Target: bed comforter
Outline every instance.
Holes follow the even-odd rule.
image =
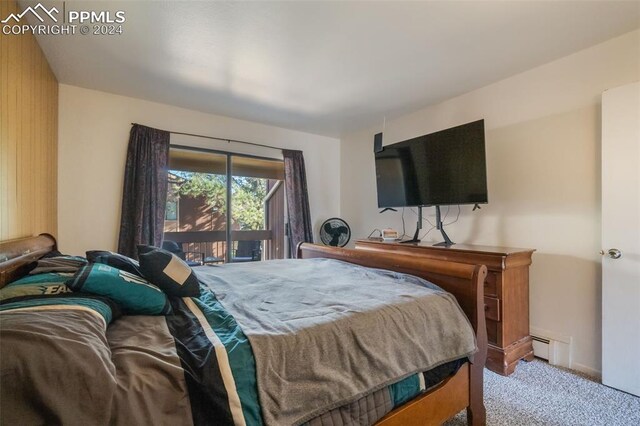
[[[266,425],[323,424],[325,418],[345,424],[369,424],[429,385],[419,371],[445,371],[455,368],[450,361],[466,358],[476,350],[473,331],[453,296],[418,278],[324,259],[277,261],[196,268],[204,290],[199,298],[172,299],[173,316],[125,316],[108,325],[104,313],[60,301],[64,298],[51,298],[25,310],[28,301],[0,306],[1,419],[3,424],[205,424]],[[385,409],[353,414],[365,404],[383,404]]]

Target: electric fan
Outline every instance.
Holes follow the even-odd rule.
[[[350,228],[346,222],[339,218],[330,218],[323,223],[320,229],[320,237],[323,244],[336,247],[344,247],[349,241],[351,236],[351,232]]]

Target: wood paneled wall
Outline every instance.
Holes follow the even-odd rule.
[[[5,35],[0,33],[0,224],[0,241],[46,232],[57,235],[57,187],[58,83],[34,36],[30,34],[20,35]],[[0,15],[3,19],[10,13],[18,12],[16,1],[0,1]]]

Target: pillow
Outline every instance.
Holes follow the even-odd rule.
[[[127,315],[165,315],[171,313],[171,307],[167,297],[159,288],[138,276],[101,263],[95,263],[83,267],[72,280],[67,281],[67,286],[74,291],[85,292],[105,296],[115,301]]]
[[[0,290],[0,302],[4,302],[10,299],[23,298],[26,296],[42,296],[57,295],[72,292],[65,283],[69,278],[69,276],[52,273],[40,274],[32,276],[28,276],[13,282]]]
[[[126,256],[108,251],[96,250],[88,251],[86,253],[87,260],[91,263],[102,263],[133,274],[141,277],[143,276],[140,270],[139,262]]]
[[[173,296],[184,297],[191,296],[196,297],[200,295],[200,289],[198,280],[195,274],[184,260],[168,251],[158,248],[148,251],[139,247],[140,268],[144,277],[152,282],[162,289],[167,294]]]
[[[61,256],[44,257],[38,260],[35,268],[28,273],[32,274],[38,274],[52,272],[75,272],[88,263],[85,258],[79,256],[59,255]]]
[[[137,245],[138,257],[143,254],[145,254],[154,250],[159,249],[161,249],[159,247],[148,245]]]

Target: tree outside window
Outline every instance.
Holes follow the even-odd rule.
[[[266,195],[267,179],[237,176],[233,176],[231,185],[232,193],[232,218],[234,229],[245,230],[259,230],[264,228],[264,211],[263,202]],[[226,175],[177,171],[170,171],[172,175],[177,178],[173,181],[175,185],[174,194],[179,197],[203,198],[212,209],[222,215],[226,214]],[[177,204],[176,206],[176,218],[177,216]]]

